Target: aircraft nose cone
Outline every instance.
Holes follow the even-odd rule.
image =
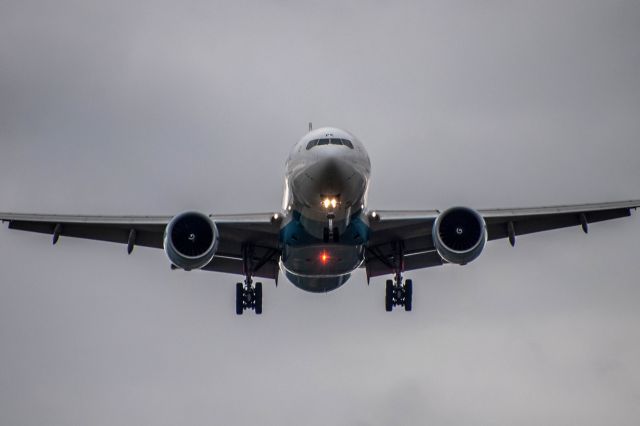
[[[339,158],[329,157],[319,161],[309,168],[307,172],[310,178],[319,185],[318,190],[325,194],[333,194],[337,195],[343,191],[345,183],[355,174],[353,167],[347,162]]]
[[[300,169],[290,176],[291,190],[297,203],[304,208],[317,209],[319,214],[326,214],[326,208],[321,207],[321,201],[327,198],[336,198],[339,205],[338,210],[347,208],[361,199],[366,189],[367,180],[366,173],[351,159],[337,152],[332,152],[329,147],[320,147],[326,149],[311,163]]]

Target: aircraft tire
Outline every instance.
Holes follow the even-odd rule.
[[[236,286],[236,314],[238,315],[242,315],[244,310],[243,305],[243,284],[241,283],[237,283]]]
[[[412,298],[413,288],[412,281],[411,279],[407,279],[406,281],[405,279],[405,304],[404,302],[405,311],[411,311],[412,309]]]
[[[258,281],[255,285],[255,313],[258,315],[262,314],[262,283]]]
[[[391,312],[393,308],[393,282],[392,280],[388,280],[386,281],[385,304],[385,308],[387,312]]]

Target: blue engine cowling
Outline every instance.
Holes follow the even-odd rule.
[[[485,220],[478,212],[470,208],[464,207],[453,207],[443,212],[439,215],[434,223],[432,233],[434,245],[439,255],[445,260],[450,263],[463,265],[474,260],[480,255],[483,250],[487,240],[487,233]]]
[[[176,266],[187,271],[204,267],[211,261],[217,250],[219,238],[219,234],[216,225],[207,215],[197,212],[184,212],[174,217],[169,223],[165,229],[163,244],[165,252],[170,261]]]

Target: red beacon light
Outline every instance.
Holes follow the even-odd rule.
[[[330,259],[330,258],[329,254],[325,251],[323,251],[320,255],[320,260],[323,265],[326,265]]]

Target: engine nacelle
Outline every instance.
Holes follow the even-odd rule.
[[[211,261],[218,247],[219,234],[216,225],[207,215],[197,212],[185,212],[176,216],[170,221],[165,230],[163,243],[165,252],[170,261],[176,266],[187,271],[204,267]]]
[[[463,265],[474,260],[481,254],[487,240],[487,235],[486,224],[483,217],[476,211],[472,209],[464,207],[454,207],[443,212],[439,215],[434,223],[432,234],[434,245],[437,251],[442,258],[450,263]]]

